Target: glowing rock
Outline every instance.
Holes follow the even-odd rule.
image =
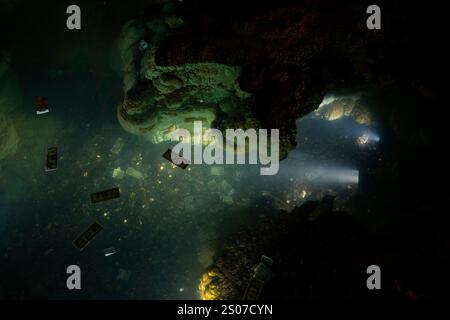
[[[340,99],[335,99],[333,102],[328,105],[327,104],[327,109],[325,113],[325,119],[332,121],[337,120],[345,116],[350,116],[354,107],[356,101],[350,98],[338,98]]]
[[[112,177],[118,179],[122,179],[124,177],[125,171],[120,168],[121,167],[118,167],[113,170]]]
[[[216,272],[212,270],[210,270],[203,275],[200,281],[198,289],[199,291],[200,299],[205,300],[215,300],[219,299],[221,295],[219,289],[220,275]]]
[[[332,96],[330,97],[325,97],[323,101],[316,112],[315,111],[315,116],[330,121],[334,121],[340,119],[344,117],[350,117],[360,124],[369,126],[373,125],[372,115],[367,107],[360,102],[361,96]]]
[[[342,105],[338,103],[334,103],[326,112],[325,115],[325,119],[329,121],[332,121],[337,120],[343,117],[344,115],[344,109]]]

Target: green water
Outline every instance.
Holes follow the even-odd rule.
[[[0,81],[3,96],[14,102],[1,105],[1,111],[13,122],[19,138],[18,151],[0,162],[0,263],[2,275],[0,297],[14,298],[65,299],[196,299],[198,282],[203,272],[220,251],[221,245],[238,230],[250,227],[268,215],[301,203],[309,197],[318,197],[329,191],[329,186],[312,186],[308,197],[299,196],[306,186],[299,174],[298,161],[294,159],[283,163],[278,176],[261,178],[258,166],[225,166],[223,174],[205,165],[191,165],[188,170],[173,167],[161,156],[171,143],[154,145],[140,137],[124,132],[116,118],[116,108],[122,98],[122,77],[114,43],[123,24],[138,13],[136,8],[117,3],[82,1],[83,29],[77,33],[65,30],[65,3],[20,6],[1,20],[5,39],[2,49],[12,56],[10,68]],[[95,220],[104,226],[101,232],[81,253],[71,242]],[[69,291],[66,287],[66,266],[78,264],[82,271],[82,291]],[[119,186],[122,194],[119,199],[93,205],[89,199],[90,193]],[[44,170],[46,149],[56,145],[59,151],[58,170],[49,173]],[[45,96],[49,102],[50,113],[38,116],[34,113],[34,101],[37,96]],[[122,179],[112,178],[113,169],[137,169],[145,178],[139,179],[126,174]],[[125,143],[119,154],[112,153],[111,149],[119,136]],[[102,250],[115,246],[116,254],[105,258]],[[327,147],[313,145],[309,149],[325,154]],[[117,279],[122,269],[131,274],[128,280]]]

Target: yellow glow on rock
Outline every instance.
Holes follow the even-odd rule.
[[[344,108],[342,104],[338,103],[334,103],[332,107],[326,112],[325,117],[327,120],[332,121],[337,120],[343,117],[344,115]]]
[[[199,287],[198,287],[200,295],[200,299],[203,300],[216,300],[220,297],[220,293],[217,281],[219,279],[219,275],[216,271],[211,270],[203,274],[203,275],[200,281]]]

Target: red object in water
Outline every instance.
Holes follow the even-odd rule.
[[[48,103],[45,97],[40,96],[36,98],[36,104],[35,102],[36,107],[36,111],[39,112],[43,112],[48,111]]]

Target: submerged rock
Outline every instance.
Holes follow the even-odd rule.
[[[335,96],[325,97],[322,103],[314,113],[314,117],[330,121],[338,120],[345,117],[349,117],[355,120],[357,123],[368,126],[373,126],[375,123],[374,117],[367,106],[364,103],[360,95],[343,95],[341,96]]]
[[[203,299],[237,300],[242,298],[260,260],[261,255],[267,255],[273,260],[272,277],[264,282],[260,299],[303,300],[338,299],[351,300],[373,299],[374,295],[366,286],[366,268],[374,263],[381,266],[383,274],[383,293],[380,299],[428,299],[441,296],[443,289],[439,281],[445,274],[449,264],[448,243],[441,242],[439,252],[447,252],[444,256],[436,254],[436,243],[427,240],[448,237],[448,231],[443,230],[447,218],[445,214],[435,216],[436,220],[430,219],[428,214],[423,212],[415,218],[408,217],[403,220],[392,221],[381,229],[369,231],[363,222],[344,212],[333,211],[333,198],[328,196],[319,202],[308,202],[288,213],[282,211],[277,215],[265,219],[259,224],[238,233],[225,244],[213,263],[205,272],[199,281],[199,296]]]
[[[210,270],[203,274],[198,287],[200,299],[205,300],[217,300],[221,297],[221,293],[220,289],[221,285],[221,277],[214,270]]]
[[[113,170],[112,177],[118,179],[122,179],[124,177],[125,171],[120,168],[120,166],[114,169]]]
[[[206,1],[186,1],[177,4],[173,10],[163,10],[157,17],[154,13],[152,19],[134,20],[125,25],[121,37],[125,81],[123,102],[118,109],[118,118],[124,129],[132,133],[144,136],[155,143],[169,140],[171,132],[178,128],[192,129],[192,121],[201,119],[206,127],[225,128],[275,128],[280,130],[280,159],[296,146],[296,120],[316,109],[322,100],[324,92],[360,85],[384,84],[382,74],[375,73],[373,66],[391,63],[375,49],[386,39],[383,30],[367,34],[366,29],[354,26],[365,26],[364,6],[355,2],[347,8],[320,0],[312,7],[302,2],[290,5],[282,3],[244,5],[226,1],[217,1],[213,7]],[[371,125],[373,120],[363,105],[352,102],[350,106],[341,101],[325,116],[331,120],[349,115],[362,124]],[[139,45],[144,40],[149,46],[140,51]],[[240,12],[238,19],[235,12]]]
[[[172,33],[172,29],[176,28],[182,25],[179,18],[165,16],[145,22],[134,20],[124,26],[121,37],[121,52],[124,74],[124,85],[125,97],[118,110],[119,121],[123,128],[132,133],[145,136],[154,143],[159,143],[171,140],[171,132],[180,128],[186,129],[193,133],[193,123],[197,120],[202,121],[205,129],[222,124],[241,126],[249,121],[258,123],[251,115],[249,109],[251,95],[241,90],[238,81],[241,71],[240,67],[214,63],[192,63],[176,66],[163,66],[156,63],[155,56],[161,41]],[[145,38],[149,45],[143,53],[139,48],[139,43]]]

